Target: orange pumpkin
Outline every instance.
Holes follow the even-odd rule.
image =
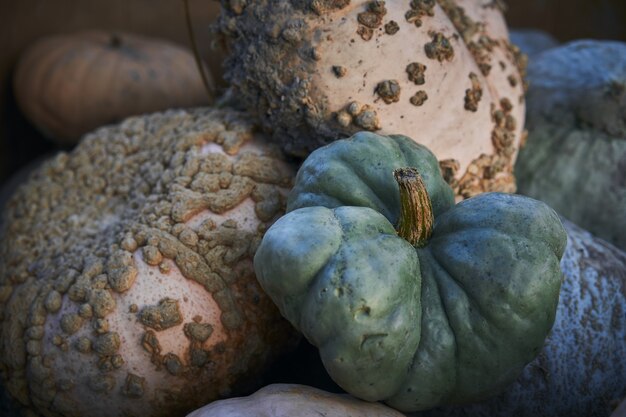
[[[189,107],[206,104],[209,100],[193,56],[189,50],[164,40],[152,39],[127,33],[109,33],[101,31],[91,31],[43,38],[25,51],[17,66],[14,79],[14,89],[18,105],[29,120],[45,134],[62,144],[74,144],[81,135],[100,126],[118,121],[129,116],[176,107]]]

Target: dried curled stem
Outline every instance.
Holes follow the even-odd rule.
[[[400,196],[400,217],[397,229],[398,235],[403,238],[416,247],[421,247],[425,246],[432,233],[434,224],[434,216],[432,208],[432,204],[424,183],[417,169],[410,167],[395,169],[393,175],[399,186]]]

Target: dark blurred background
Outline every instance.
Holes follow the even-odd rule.
[[[74,32],[85,29],[125,30],[171,40],[189,46],[183,0],[21,0],[0,0],[0,185],[12,173],[36,157],[53,151],[55,146],[39,134],[20,114],[12,94],[11,82],[12,72],[21,51],[33,41],[45,35]],[[544,30],[563,42],[580,38],[610,39],[626,41],[626,0],[507,0],[508,9],[507,16],[510,28],[534,28]],[[217,0],[189,0],[193,18],[193,25],[203,57],[219,81],[221,54],[211,49],[212,37],[208,27],[220,8]]]

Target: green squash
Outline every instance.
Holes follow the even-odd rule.
[[[547,205],[526,197],[496,193],[484,194],[454,205],[453,193],[441,176],[436,158],[424,147],[403,136],[381,136],[371,133],[359,133],[348,139],[337,141],[312,153],[300,169],[288,201],[288,213],[269,228],[253,260],[258,279],[285,317],[320,349],[322,360],[331,377],[346,391],[368,401],[384,401],[403,412],[427,409],[442,404],[471,402],[492,396],[506,387],[539,352],[554,320],[562,277],[559,265],[567,237],[558,216]],[[429,238],[419,237],[412,244],[397,234],[394,224],[401,229],[408,223],[433,232]],[[424,182],[396,174],[398,181],[394,180],[393,170],[404,167],[416,168]]]

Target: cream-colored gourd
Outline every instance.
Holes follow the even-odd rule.
[[[247,115],[230,110],[202,110],[174,111],[129,119],[119,125],[103,128],[87,135],[73,152],[61,154],[41,165],[5,206],[0,237],[0,371],[8,392],[23,405],[45,416],[81,417],[164,416],[181,415],[213,400],[254,388],[261,374],[277,356],[289,349],[297,338],[256,282],[251,259],[265,228],[280,214],[295,171],[253,133]]]
[[[515,187],[511,169],[521,142],[524,122],[524,57],[509,41],[499,1],[459,0],[369,1],[321,0],[265,0],[245,3],[233,0],[223,0],[225,12],[220,19],[220,28],[229,40],[232,54],[227,58],[225,78],[233,85],[233,96],[250,109],[256,111],[263,125],[289,153],[304,154],[328,142],[361,130],[370,130],[385,134],[405,134],[425,145],[437,155],[447,176],[459,195],[466,197],[485,191],[513,191]]]
[[[315,417],[321,416],[328,417],[403,417],[404,415],[397,411],[378,403],[373,403],[362,401],[345,394],[333,394],[308,386],[292,384],[274,384],[265,387],[247,397],[234,398],[218,401],[201,408],[191,413],[187,417]]]

